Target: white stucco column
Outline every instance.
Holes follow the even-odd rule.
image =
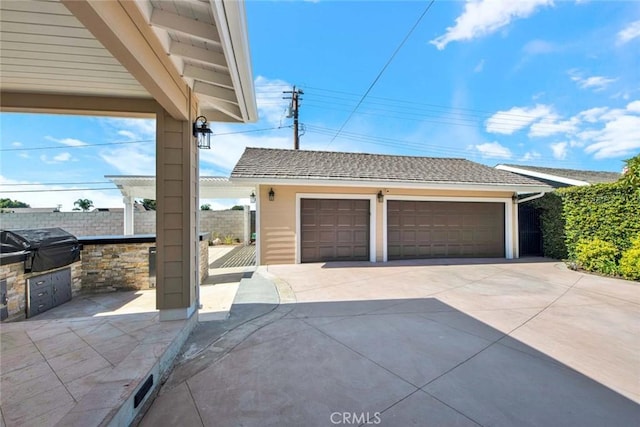
[[[250,244],[251,234],[251,216],[250,205],[244,205],[244,246],[248,246]]]
[[[125,206],[124,211],[124,235],[134,235],[134,199],[132,196],[124,195],[123,201]]]

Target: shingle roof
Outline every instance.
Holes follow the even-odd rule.
[[[449,158],[420,157],[336,152],[254,148],[246,148],[231,174],[231,179],[242,178],[308,179],[362,181],[410,182],[415,183],[460,183],[520,185],[541,187],[540,182],[523,176],[493,168],[463,159]]]
[[[554,168],[508,164],[504,164],[507,166],[530,171],[543,173],[560,177],[572,179],[586,182],[590,184],[603,183],[609,183],[617,181],[621,176],[621,174],[616,172],[600,171],[578,170],[572,169]]]

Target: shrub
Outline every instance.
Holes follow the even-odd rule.
[[[234,236],[232,235],[228,235],[224,237],[224,241],[223,239],[225,245],[230,245],[234,244]]]
[[[617,270],[617,259],[619,252],[615,245],[609,242],[597,238],[589,240],[585,239],[580,240],[575,246],[575,255],[578,265],[582,268],[589,271],[598,272],[610,275],[616,274]]]
[[[631,239],[640,233],[640,200],[632,187],[620,181],[612,184],[600,184],[582,187],[571,187],[558,190],[557,193],[562,197],[564,218],[566,222],[565,231],[568,254],[571,259],[576,259],[577,243],[583,240],[599,239],[611,243],[622,253],[631,246]]]
[[[543,244],[543,252],[544,256],[557,259],[567,259],[567,248],[565,242],[565,222],[562,213],[563,207],[561,198],[556,193],[547,193],[542,197],[531,202],[533,206],[541,211],[540,219]]]
[[[640,280],[640,234],[634,239],[632,241],[632,245],[630,248],[623,252],[619,265],[619,273],[625,278],[633,280]]]

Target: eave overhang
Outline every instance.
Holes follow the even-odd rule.
[[[467,191],[510,192],[520,194],[524,194],[553,191],[552,187],[543,184],[537,185],[531,185],[496,183],[439,182],[411,181],[361,180],[330,178],[318,178],[308,179],[304,178],[252,177],[235,177],[231,176],[230,181],[239,185],[273,185],[306,186],[354,187],[373,188],[415,189],[426,190],[450,190]]]

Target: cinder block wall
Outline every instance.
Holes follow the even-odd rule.
[[[244,238],[244,216],[242,210],[227,210],[225,211],[200,211],[200,232],[210,232],[212,240],[218,237],[222,240],[227,236],[232,236],[233,239],[237,238],[242,241]]]
[[[34,213],[0,213],[0,229],[27,229],[59,227],[76,236],[122,235],[124,230],[124,214],[120,212],[38,212]],[[243,241],[244,229],[243,210],[226,210],[224,211],[200,211],[200,232],[210,232],[213,239],[217,234],[221,239],[230,235]],[[155,234],[156,212],[152,211],[134,212],[134,234]]]

